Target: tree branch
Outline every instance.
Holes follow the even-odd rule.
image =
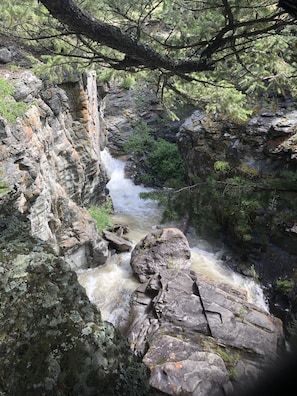
[[[127,63],[131,67],[135,62],[135,66],[144,65],[152,70],[157,69],[164,69],[172,72],[176,74],[183,73],[188,73],[209,70],[209,66],[204,56],[195,60],[176,60],[163,55],[132,37],[128,34],[124,32],[119,28],[96,19],[80,8],[71,0],[39,0],[48,10],[52,16],[78,34],[83,35],[98,43],[105,45],[126,55],[127,59],[122,62]]]

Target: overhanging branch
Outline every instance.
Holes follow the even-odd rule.
[[[176,60],[163,55],[124,32],[119,28],[96,19],[80,8],[71,0],[39,0],[57,20],[75,32],[103,45],[107,46],[126,55],[127,59],[123,61],[128,63],[130,68],[134,62],[135,66],[143,65],[151,69],[164,69],[172,72],[176,74],[181,73],[188,73],[208,70],[210,67],[205,58],[201,58],[194,60]]]
[[[156,37],[150,37],[151,42],[149,45],[139,39],[143,35],[139,34],[133,36],[116,26],[97,19],[82,9],[72,0],[39,0],[57,20],[67,29],[78,36],[83,37],[100,45],[105,46],[118,52],[119,58],[115,63],[116,56],[108,62],[108,55],[106,59],[108,64],[117,69],[128,70],[137,70],[145,68],[153,70],[159,70],[187,79],[193,79],[190,73],[213,70],[215,64],[219,62],[222,57],[217,54],[223,52],[223,60],[232,55],[238,50],[244,49],[244,43],[257,38],[264,34],[272,34],[281,30],[289,22],[280,18],[281,13],[273,10],[271,14],[261,18],[256,17],[249,20],[236,20],[228,0],[222,0],[222,11],[225,16],[226,24],[214,33],[213,37],[209,39],[197,40],[190,44],[185,42],[184,45],[175,43],[162,42]],[[149,13],[149,9],[145,15],[140,15],[139,20],[135,22],[138,30]],[[183,54],[185,58],[181,59],[179,50],[188,50],[189,55]],[[165,51],[153,48],[152,41]],[[121,60],[121,53],[125,55]]]

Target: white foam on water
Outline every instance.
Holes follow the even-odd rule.
[[[92,302],[98,306],[101,312],[103,319],[115,324],[127,315],[129,310],[129,299],[132,293],[139,285],[133,275],[130,265],[130,253],[124,253],[111,257],[104,266],[78,272],[79,281],[85,288],[88,296]],[[153,229],[160,222],[161,212],[156,201],[150,200],[144,200],[139,197],[140,192],[148,192],[153,190],[142,186],[137,186],[129,179],[125,178],[124,168],[125,164],[122,160],[113,158],[106,149],[101,153],[103,162],[107,170],[110,180],[107,184],[115,211],[112,218],[115,223],[128,225],[131,231],[126,235],[136,243]],[[189,236],[192,255],[192,270],[212,279],[224,282],[247,291],[249,300],[264,310],[268,311],[268,306],[261,287],[255,280],[238,274],[227,268],[222,260],[222,249],[215,246],[211,242],[201,239],[192,232]]]

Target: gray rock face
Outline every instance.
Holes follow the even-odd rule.
[[[151,395],[146,366],[133,355],[126,340],[108,323],[101,320],[100,313],[87,297],[85,291],[78,282],[76,275],[65,261],[60,258],[41,240],[29,236],[30,225],[26,216],[15,211],[9,203],[1,206],[0,221],[0,322],[0,395],[5,396],[36,395],[55,396],[71,395],[76,396],[138,396]]]
[[[156,339],[149,351],[144,358],[144,362],[152,369],[151,384],[154,388],[161,389],[165,394],[172,395],[181,395],[185,394],[193,396],[210,395],[225,395],[229,385],[228,373],[222,358],[216,353],[202,351],[200,347],[167,335]],[[167,351],[166,362],[155,366],[155,362],[162,362]]]
[[[173,228],[167,228],[163,229],[159,229],[149,234],[138,243],[132,251],[131,260],[131,266],[135,275],[140,282],[144,282],[152,275],[159,272],[160,270],[168,268],[183,269],[188,269],[191,265],[190,257],[191,253],[190,248],[187,240],[184,234],[179,229]]]
[[[7,184],[18,191],[19,197],[15,204],[17,210],[27,215],[31,222],[31,234],[51,244],[57,253],[64,256],[73,269],[90,267],[103,264],[108,256],[108,247],[106,242],[98,233],[95,222],[84,208],[91,204],[105,201],[107,176],[100,159],[100,150],[104,141],[104,127],[98,111],[99,104],[97,99],[96,80],[95,74],[90,72],[70,83],[62,82],[63,89],[59,87],[43,88],[41,81],[27,70],[18,76],[15,86],[15,98],[28,103],[28,109],[24,115],[18,118],[14,125],[2,120],[1,134],[0,167],[3,172],[2,178]]]
[[[269,173],[282,168],[284,162],[290,162],[295,165],[296,159],[296,144],[297,135],[295,130],[297,111],[288,112],[281,115],[273,113],[260,115],[252,119],[248,123],[241,125],[237,125],[231,122],[225,122],[221,120],[213,120],[203,112],[197,110],[188,118],[184,122],[181,126],[177,137],[180,148],[182,152],[188,169],[188,173],[202,177],[207,176],[213,169],[214,162],[218,160],[228,161],[232,167],[243,167]]]
[[[235,394],[242,391],[257,378],[262,371],[273,362],[282,351],[284,344],[284,338],[281,321],[255,305],[248,302],[246,292],[226,284],[211,280],[188,270],[169,269],[162,265],[158,268],[160,260],[153,251],[144,248],[148,263],[155,262],[150,278],[137,289],[132,296],[130,319],[126,332],[132,348],[143,360],[151,370],[150,382],[153,387],[169,395],[197,395],[201,396]],[[134,254],[134,263],[137,262],[137,254],[142,259],[143,252],[139,248]],[[178,247],[171,246],[173,252],[179,251]],[[146,237],[140,246],[145,246]],[[178,259],[182,260],[182,253]],[[188,258],[185,254],[185,263]]]
[[[238,125],[230,121],[215,119],[202,112],[197,110],[181,125],[177,138],[178,144],[186,165],[188,175],[194,185],[196,180],[206,181],[208,176],[213,175],[215,161],[227,162],[232,170],[230,176],[237,174],[245,180],[254,179],[256,183],[262,180],[269,185],[269,178],[275,174],[276,180],[281,173],[290,170],[293,178],[296,171],[297,145],[297,135],[296,130],[297,112],[282,110],[277,113],[271,111],[258,115],[245,124]],[[297,242],[295,205],[283,204],[284,206],[276,204],[273,210],[268,209],[269,205],[265,204],[265,195],[261,193],[260,208],[254,211],[255,220],[251,225],[251,241],[244,240],[231,221],[225,220],[220,224],[225,231],[225,235],[231,246],[239,255],[248,257],[255,262],[255,268],[262,281],[268,285],[274,283],[279,278],[294,277],[293,270],[296,266]],[[288,183],[284,176],[284,191],[279,201],[283,201],[291,202],[294,198],[294,182]],[[268,225],[268,220],[276,226],[261,227],[264,218]],[[216,214],[217,218],[224,217],[224,210],[220,215]],[[270,198],[274,201],[272,193]],[[282,219],[279,223],[276,219]],[[226,221],[228,225],[226,230]]]
[[[0,51],[0,63],[4,64],[8,63],[12,60],[12,56],[11,51],[7,48],[1,48]]]

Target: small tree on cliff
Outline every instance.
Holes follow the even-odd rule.
[[[86,66],[97,65],[130,73],[149,71],[150,75],[145,77],[157,79],[159,90],[162,94],[170,92],[178,94],[180,100],[184,97],[187,101],[191,99],[204,103],[207,111],[226,113],[243,120],[252,109],[247,107],[247,98],[265,91],[284,94],[288,87],[295,96],[296,85],[295,68],[295,23],[275,1],[267,0],[260,4],[255,0],[211,0],[207,1],[187,0],[130,0],[123,2],[112,0],[104,0],[97,2],[86,0],[75,1],[69,0],[27,0],[11,2],[4,0],[0,6],[3,18],[0,22],[0,30],[10,32],[38,44],[44,53],[51,54],[47,59],[51,65],[70,62]],[[280,5],[288,9],[289,1],[281,1]]]

